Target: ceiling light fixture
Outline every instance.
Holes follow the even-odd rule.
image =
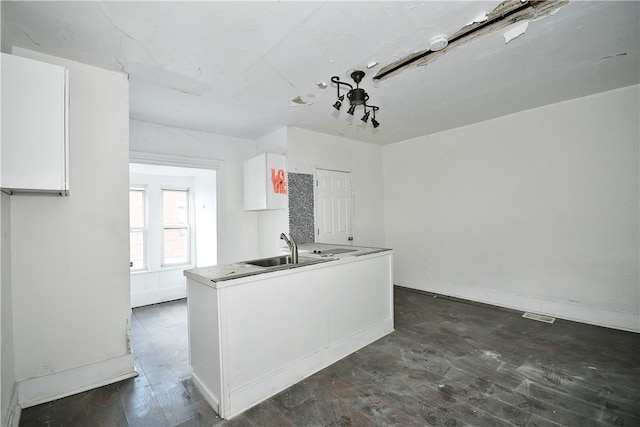
[[[430,40],[429,50],[433,52],[435,52],[443,50],[448,44],[448,39],[443,35],[439,35],[434,37]]]
[[[375,117],[376,111],[378,111],[380,107],[373,105],[368,105],[367,103],[369,96],[364,89],[359,88],[359,84],[365,75],[364,71],[356,70],[351,73],[351,77],[356,84],[355,88],[350,84],[340,80],[339,76],[335,76],[331,77],[331,82],[336,83],[338,94],[337,92],[338,100],[332,105],[336,110],[340,110],[345,95],[340,95],[340,84],[349,87],[349,89],[346,96],[350,103],[350,106],[347,112],[348,114],[353,115],[357,106],[363,105],[365,115],[360,119],[367,124],[371,110],[373,112],[373,116],[371,122],[374,128],[378,128],[379,124]]]

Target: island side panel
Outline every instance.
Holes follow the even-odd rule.
[[[254,382],[265,375],[286,367],[310,354],[315,353],[327,347],[329,343],[327,319],[327,310],[330,296],[325,290],[332,267],[326,267],[307,270],[291,270],[286,275],[255,281],[238,286],[224,288],[223,327],[226,331],[225,354],[224,360],[229,362],[227,369],[229,390],[235,390]]]
[[[223,411],[227,418],[237,414],[393,331],[391,251],[381,254],[370,255],[290,271],[286,274],[223,288],[221,325],[223,332],[223,352],[226,406]]]
[[[189,356],[192,369],[192,380],[207,401],[219,415],[223,417],[224,400],[222,389],[222,370],[219,315],[218,290],[191,279],[187,279],[188,324],[189,334]]]
[[[326,291],[333,295],[329,306],[328,321],[331,345],[336,345],[343,340],[348,340],[366,330],[377,326],[382,323],[393,327],[393,298],[392,275],[392,260],[390,252],[379,256],[363,257],[356,258],[354,262],[338,266],[334,272],[336,279],[329,282]]]

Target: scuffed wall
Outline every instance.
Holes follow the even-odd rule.
[[[128,81],[126,75],[59,58],[20,49],[13,53],[34,59],[64,66],[69,69],[69,83],[70,111],[69,115],[70,197],[11,196],[11,233],[13,310],[16,379],[20,382],[20,404],[30,405],[71,393],[81,388],[86,389],[107,383],[122,375],[134,375],[132,355],[128,346],[128,328],[131,314],[129,288],[128,164],[129,146],[128,99]],[[80,368],[84,374],[73,377],[74,370]]]
[[[223,264],[259,257],[258,244],[258,226],[256,212],[244,211],[243,161],[256,155],[256,145],[254,141],[205,132],[171,127],[139,121],[130,120],[130,147],[132,151],[192,158],[200,158],[220,161],[218,204],[218,263]]]
[[[13,310],[11,286],[11,253],[10,248],[11,238],[10,219],[11,197],[1,192],[0,197],[0,234],[1,238],[0,251],[0,332],[1,336],[0,347],[0,425],[5,426],[10,425],[12,418],[16,416],[17,396],[14,395],[15,385],[14,345],[13,332]],[[2,10],[4,3],[0,3],[0,43],[3,53],[7,38],[1,29],[5,28]],[[0,98],[2,94],[2,87],[0,83]],[[0,117],[0,130],[2,125]]]
[[[17,396],[15,396],[15,372],[13,326],[13,310],[11,284],[11,239],[10,220],[11,196],[0,192],[0,233],[1,237],[0,254],[0,274],[1,286],[0,295],[1,333],[0,356],[1,365],[0,378],[1,384],[0,393],[2,426],[7,426],[15,415],[14,411],[17,404]]]
[[[638,85],[526,111],[485,122],[389,145],[384,147],[386,243],[394,249],[395,284],[564,318],[625,329],[639,330],[639,265],[639,89]]]
[[[353,219],[354,245],[361,246],[384,247],[384,190],[382,152],[382,146],[349,139],[296,128],[288,128],[287,142],[288,141],[287,151],[288,173],[314,174],[316,168],[351,172]]]

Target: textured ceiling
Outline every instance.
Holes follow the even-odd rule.
[[[16,46],[130,74],[131,117],[135,119],[253,139],[287,125],[379,144],[390,143],[453,128],[552,103],[639,83],[640,79],[640,1],[572,1],[550,15],[529,21],[524,33],[506,43],[504,34],[514,26],[482,36],[464,45],[450,49],[426,65],[405,70],[379,82],[371,79],[379,69],[401,58],[427,48],[433,35],[450,35],[495,9],[499,1],[353,2],[241,2],[108,2],[2,2],[2,42],[4,52]],[[361,85],[370,94],[370,102],[381,107],[376,117],[381,124],[377,129],[360,121],[361,109],[353,117],[332,108],[337,93],[329,78],[335,74],[348,81],[352,70],[361,69],[367,73]],[[368,70],[367,65],[375,61],[380,64]],[[326,82],[329,87],[322,89],[316,83]],[[291,102],[298,96],[301,103]]]

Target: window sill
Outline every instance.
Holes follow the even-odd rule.
[[[160,273],[168,271],[178,270],[182,270],[195,268],[195,265],[191,264],[184,264],[180,265],[163,266],[158,269],[146,269],[142,270],[130,271],[130,275],[136,275],[154,273]]]
[[[161,266],[160,271],[177,270],[181,270],[195,268],[195,265],[191,264],[181,264],[179,265],[173,265]]]

